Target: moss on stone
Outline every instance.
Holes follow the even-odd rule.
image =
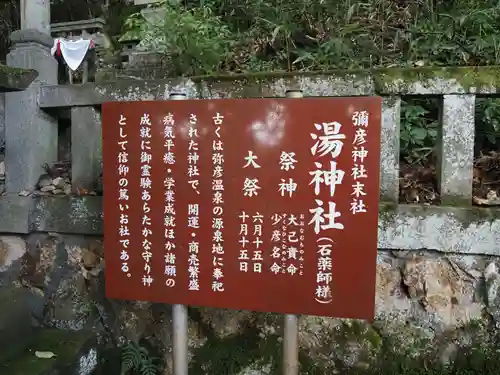
[[[366,375],[497,375],[500,364],[500,358],[494,355],[500,342],[498,333],[486,318],[482,320],[476,319],[458,328],[442,333],[436,338],[432,331],[410,323],[400,322],[390,329],[386,326],[394,322],[387,321],[371,324],[365,321],[332,319],[328,318],[304,316],[300,318],[310,320],[311,324],[301,331],[301,336],[308,335],[314,344],[299,347],[300,373],[306,375],[329,375],[333,374]],[[282,339],[278,333],[282,318],[276,314],[258,314],[246,322],[244,330],[240,333],[222,337],[209,333],[202,346],[192,349],[193,355],[189,373],[195,375],[238,375],[249,374],[282,375]],[[448,360],[443,359],[443,352],[450,347],[458,349]]]
[[[386,213],[395,213],[399,205],[395,202],[385,201],[381,201],[379,204],[379,215],[383,215]]]
[[[441,94],[443,89],[452,92],[483,92],[494,91],[500,87],[500,66],[473,67],[431,67],[409,68],[380,68],[369,70],[333,70],[318,72],[288,72],[282,71],[233,74],[217,74],[183,77],[191,80],[201,89],[206,86],[217,85],[220,92],[227,84],[228,90],[247,91],[251,94],[257,88],[261,92],[260,88],[270,82],[274,82],[278,79],[283,79],[285,85],[293,85],[306,78],[313,79],[326,79],[330,81],[364,82],[370,89],[360,90],[368,94],[381,94],[388,95],[415,94],[415,90],[422,86],[431,94]],[[165,68],[156,67],[147,69],[133,68],[120,70],[110,69],[101,74],[99,81],[114,81],[120,78],[164,79],[172,76]]]
[[[467,208],[472,206],[472,199],[467,199],[462,196],[444,195],[446,196],[441,196],[441,205],[442,207],[446,206],[457,207],[463,207]]]
[[[475,207],[473,206],[467,209],[457,210],[458,215],[457,213],[456,217],[464,224],[462,225],[468,226],[472,224],[479,225],[486,223],[490,224],[497,220],[500,220],[500,211],[495,208],[491,208]]]
[[[399,101],[399,96],[396,94],[392,95],[386,96],[384,98],[384,106],[389,108],[394,106],[396,103],[398,99]]]
[[[0,73],[7,74],[19,77],[26,73],[27,71],[31,71],[29,70],[18,68],[10,67],[6,65],[2,64],[0,64]]]
[[[28,87],[31,83],[38,75],[37,71],[28,69],[22,69],[9,67],[0,63],[0,92],[5,92],[22,90]]]
[[[223,81],[246,80],[251,82],[258,81],[265,81],[270,79],[281,78],[314,77],[323,76],[328,76],[333,78],[346,79],[361,79],[370,77],[370,70],[327,70],[329,71],[315,72],[288,72],[284,71],[262,72],[243,73],[235,74],[207,75],[190,77],[194,80],[205,81]]]
[[[489,66],[487,67],[434,67],[412,68],[390,68],[373,70],[372,74],[377,92],[394,92],[398,91],[402,93],[409,92],[413,84],[419,83],[426,87],[431,87],[435,79],[452,80],[461,86],[464,92],[469,92],[473,90],[481,91],[486,88],[495,88],[500,86],[500,67],[496,66]]]
[[[373,80],[376,92],[385,93],[389,92],[410,90],[411,86],[418,82],[425,87],[431,85],[435,79],[454,80],[463,88],[464,93],[473,89],[478,90],[486,88],[495,88],[500,85],[500,66],[474,67],[431,67],[409,68],[380,68],[369,70],[331,70],[319,72],[289,72],[283,71],[228,74],[216,74],[187,77],[196,82],[215,82],[219,83],[239,81],[243,84],[259,83],[280,78],[287,79],[325,77],[332,79],[337,79],[353,81],[362,80]],[[112,72],[125,75],[143,74],[145,69],[126,69],[122,72]],[[162,70],[162,68],[154,68],[154,70]]]
[[[6,362],[0,361],[0,373],[12,375],[43,375],[47,373],[52,369],[63,367],[70,364],[74,361],[79,350],[89,337],[88,334],[63,331],[52,329],[41,329],[32,337],[32,344],[24,351],[18,354],[17,356]],[[36,357],[35,351],[48,351],[53,352],[56,356],[49,359]]]
[[[420,359],[413,359],[402,356],[392,355],[385,360],[366,370],[358,370],[350,371],[349,374],[358,375],[473,375],[477,374],[486,375],[496,375],[498,372],[498,368],[500,361],[497,357],[492,355],[492,351],[481,348],[472,347],[461,353],[453,363],[446,365],[437,360],[418,358]]]
[[[416,82],[425,87],[431,87],[434,80],[438,79],[455,81],[462,87],[464,92],[500,87],[500,67],[496,66],[487,67],[434,67],[412,68],[384,68],[368,70],[333,70],[321,72],[264,72],[240,74],[196,76],[192,80],[212,82],[242,81],[242,84],[260,83],[278,78],[291,79],[306,77],[312,78],[317,77],[328,77],[334,79],[354,81],[367,80],[373,80],[376,93],[396,93],[401,94],[412,91],[412,87]]]
[[[498,332],[492,332],[490,326],[482,320],[473,320],[462,327],[443,335],[442,339],[438,341],[423,337],[412,340],[407,340],[403,343],[393,337],[384,337],[379,351],[367,368],[353,368],[348,374],[363,375],[470,375],[474,374],[489,375],[497,374],[500,363],[500,358],[495,354],[500,343]],[[457,344],[457,350],[451,362],[443,361],[441,345],[447,344]],[[459,343],[465,334],[473,340],[469,346],[460,347]],[[441,342],[444,338],[446,342]]]
[[[190,365],[189,373],[195,375],[203,375],[238,374],[243,370],[250,367],[255,368],[270,366],[271,370],[279,365],[281,356],[281,346],[279,343],[280,339],[276,334],[267,335],[263,339],[259,334],[258,328],[248,326],[242,333],[228,336],[223,338],[209,337],[203,346],[193,350],[194,357]]]
[[[455,200],[451,199],[444,202],[447,205],[437,206],[413,205],[409,204],[399,205],[389,202],[381,202],[379,206],[379,222],[386,223],[391,223],[397,214],[403,214],[412,217],[420,216],[424,217],[432,215],[437,215],[452,214],[454,218],[460,222],[465,227],[472,225],[480,225],[484,223],[490,224],[497,220],[500,220],[500,211],[495,208],[489,208],[472,206],[466,207],[467,201],[460,197]]]

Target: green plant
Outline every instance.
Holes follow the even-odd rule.
[[[476,144],[480,145],[482,149],[490,149],[496,147],[500,137],[500,101],[495,98],[483,98],[477,99],[476,108]]]
[[[434,150],[435,145],[438,134],[437,127],[437,122],[428,116],[431,112],[423,106],[426,105],[432,107],[433,103],[417,102],[411,104],[403,101],[401,111],[402,114],[401,119],[400,145],[403,158],[410,164],[425,164]],[[432,108],[435,110],[438,108]]]
[[[157,12],[146,19],[142,14],[136,13],[129,17],[125,25],[127,31],[121,39],[137,38],[139,34],[141,38],[139,47],[164,55],[168,60],[178,75],[194,75],[214,72],[219,70],[229,53],[231,44],[231,34],[228,28],[214,12],[211,8],[205,6],[192,8],[188,8],[179,3],[171,1],[163,1]]]
[[[140,12],[136,12],[131,14],[124,22],[123,25],[124,33],[119,37],[119,42],[122,42],[132,40],[140,40],[143,34],[142,28],[145,22],[144,18]]]
[[[128,342],[122,349],[122,375],[130,374],[131,370],[133,374],[142,375],[157,375],[157,367],[154,362],[154,358],[151,358],[146,348],[136,343]]]
[[[368,0],[340,0],[336,1],[310,0],[287,1],[279,0],[171,0],[162,2],[158,7],[165,15],[159,24],[155,21],[148,26],[136,15],[131,16],[127,24],[141,38],[143,46],[169,56],[174,55],[180,62],[176,68],[183,68],[175,74],[201,74],[221,70],[229,71],[312,70],[339,68],[362,68],[396,66],[491,65],[500,63],[500,8],[497,0],[424,0],[420,1]],[[190,64],[195,64],[190,70],[186,67]]]

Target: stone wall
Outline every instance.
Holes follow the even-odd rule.
[[[5,95],[4,93],[0,93],[0,147],[2,147],[4,143],[5,137]],[[3,157],[4,150],[2,150],[1,154],[2,154]],[[0,160],[3,161],[3,160],[4,159]]]
[[[380,251],[377,268],[376,320],[372,323],[305,316],[299,318],[300,330],[299,341],[304,374],[326,374],[352,368],[363,373],[382,366],[386,374],[400,374],[397,370],[387,369],[389,362],[398,361],[409,367],[408,373],[416,373],[420,364],[415,360],[423,356],[437,359],[438,364],[451,363],[461,351],[482,350],[481,362],[495,346],[495,338],[489,330],[490,322],[500,318],[497,297],[499,276],[495,268],[495,257],[447,255],[428,252]],[[64,235],[33,233],[25,236],[0,235],[0,295],[4,306],[10,301],[17,301],[0,313],[1,344],[43,351],[51,350],[59,355],[62,349],[58,342],[45,341],[47,336],[65,342],[70,339],[77,357],[87,357],[94,351],[97,355],[95,363],[91,361],[89,365],[103,371],[116,371],[122,361],[113,355],[113,346],[132,340],[146,339],[161,355],[161,348],[171,349],[170,311],[168,306],[141,302],[123,302],[104,299],[103,250],[100,239],[93,236]],[[190,311],[190,349],[193,374],[271,374],[279,366],[281,319],[279,315],[193,307]],[[9,368],[16,369],[11,374],[44,374],[44,372],[27,372],[23,364],[27,356],[17,357],[6,354]],[[66,355],[64,365],[80,366]],[[35,370],[44,369],[48,360],[40,360]],[[107,360],[114,370],[104,369],[102,361]],[[89,374],[82,368],[78,374]],[[62,365],[54,361],[51,366]],[[438,366],[430,361],[428,366]]]
[[[30,88],[37,101],[25,101],[24,111],[33,122],[40,116],[56,116],[61,109],[71,108],[72,185],[84,188],[93,184],[100,173],[100,104],[108,100],[166,100],[172,91],[183,91],[192,98],[284,97],[286,89],[301,88],[306,96],[335,96],[380,94],[384,97],[381,172],[381,194],[377,270],[376,316],[373,323],[305,316],[299,318],[301,367],[304,374],[329,374],[338,372],[399,374],[496,372],[498,339],[496,327],[500,320],[500,276],[497,269],[500,238],[500,217],[496,209],[479,209],[471,206],[472,168],[475,94],[494,95],[500,86],[500,71],[495,68],[429,69],[368,72],[336,72],[312,75],[270,75],[163,80],[144,80],[133,71],[107,72],[103,76],[117,80],[85,85],[42,85]],[[30,173],[17,170],[17,162],[6,156],[7,192],[0,200],[0,299],[16,301],[0,320],[0,329],[10,341],[0,339],[0,347],[18,337],[20,347],[61,352],[61,348],[43,337],[69,334],[75,355],[49,361],[51,367],[72,366],[79,374],[118,373],[102,364],[106,359],[110,366],[119,366],[122,361],[115,348],[130,340],[140,342],[161,358],[171,350],[170,306],[136,302],[111,301],[104,298],[101,196],[46,196],[32,193],[43,170],[34,166]],[[282,320],[279,315],[205,308],[189,308],[191,374],[279,374]],[[398,190],[399,128],[401,95],[416,95],[437,95],[443,99],[443,120],[442,161],[439,167],[443,205],[437,206],[397,205]],[[8,121],[7,146],[23,140],[26,153],[34,140]],[[15,355],[8,357],[15,369],[26,361]],[[14,327],[27,334],[15,336]],[[52,149],[36,155],[53,155]],[[53,162],[39,158],[38,164]]]

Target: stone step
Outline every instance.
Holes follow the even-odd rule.
[[[9,352],[8,358],[2,355],[2,351],[0,349],[0,374],[17,375],[63,375],[68,372],[62,370],[70,368],[78,362],[78,355],[82,346],[89,340],[89,333],[85,332],[72,332],[53,329],[39,329],[34,331],[27,345],[21,350],[16,353]],[[53,352],[56,356],[50,359],[44,358],[38,358],[35,354],[36,351],[43,352]]]

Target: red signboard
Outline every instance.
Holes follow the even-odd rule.
[[[378,214],[381,99],[377,97],[339,98],[200,100],[140,102],[112,102],[103,104],[104,211],[106,278],[107,296],[111,298],[262,311],[366,319],[373,319],[375,293]]]

